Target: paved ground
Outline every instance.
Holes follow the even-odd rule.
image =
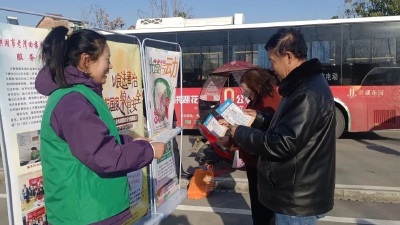
[[[377,186],[400,187],[400,175],[399,171],[400,159],[400,131],[383,131],[385,132],[367,133],[347,134],[341,139],[337,141],[337,184],[348,185]],[[232,193],[214,192],[209,198],[197,201],[186,199],[171,216],[160,224],[189,224],[193,225],[208,224],[218,225],[223,224],[242,225],[251,224],[248,195]],[[365,202],[336,201],[335,209],[327,215],[319,224],[327,225],[330,224],[367,224],[400,225],[400,204],[369,203]],[[189,151],[195,141],[194,137],[188,135],[184,136],[182,148],[183,158],[183,164],[182,168],[184,172],[193,173],[198,164],[194,159],[194,155]],[[8,224],[6,199],[4,198],[5,190],[4,184],[0,183],[0,225]],[[221,175],[226,178],[237,178],[246,179],[245,171],[231,169],[229,164],[221,163],[216,166],[216,171],[227,168],[229,172]]]
[[[400,174],[398,171],[398,165],[400,165],[400,131],[382,131],[374,133],[353,133],[345,134],[343,138],[337,141],[337,167],[336,184],[353,185],[381,186],[396,187],[400,187]],[[196,136],[190,135],[183,136],[182,161],[182,168],[185,173],[193,173],[198,166],[198,164],[194,159],[196,155],[189,151],[192,147]],[[221,162],[216,165],[216,171],[228,169],[228,173],[222,174],[221,177],[230,178],[246,178],[246,171],[232,169],[231,165]],[[3,178],[2,170],[0,172],[0,184]],[[0,171],[3,163],[0,159]]]
[[[249,198],[248,194],[223,193],[214,193],[207,198],[199,200],[195,200],[185,199],[182,203],[170,216],[161,223],[163,225],[201,225],[205,224],[220,225],[224,224],[235,225],[252,225],[249,207]],[[323,225],[334,224],[374,224],[378,225],[400,224],[400,204],[371,203],[343,201],[336,201],[334,209],[323,219],[318,223]]]
[[[399,171],[400,159],[400,131],[383,131],[374,133],[355,133],[345,134],[343,138],[337,141],[337,167],[336,184],[353,185],[382,186],[395,187],[400,187],[400,175]],[[182,169],[188,173],[193,173],[198,164],[194,159],[195,155],[189,151],[195,141],[195,136],[184,136],[183,140],[182,159]],[[222,175],[222,177],[231,178],[246,178],[246,171],[231,169],[231,165],[220,163],[216,166],[215,170],[229,169],[229,172]]]
[[[207,198],[199,200],[194,200],[186,199],[181,204],[170,216],[161,222],[161,225],[202,225],[206,224],[213,225],[252,225],[249,204],[249,198],[248,194],[225,193],[219,192],[214,192]],[[370,203],[362,202],[336,201],[334,209],[322,220],[317,224],[326,225],[359,224],[394,225],[400,225],[400,204]],[[0,225],[8,225],[7,207],[5,198],[0,198]],[[4,185],[0,185],[0,192],[4,193]]]

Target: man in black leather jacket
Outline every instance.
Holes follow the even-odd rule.
[[[336,148],[335,129],[336,125],[334,100],[330,89],[322,73],[322,65],[318,59],[307,60],[307,46],[302,34],[292,29],[280,29],[268,42],[265,47],[269,54],[272,69],[281,79],[279,91],[283,98],[278,108],[273,116],[245,109],[245,114],[257,116],[251,128],[243,126],[231,126],[231,132],[237,144],[250,153],[260,156],[258,164],[259,198],[264,205],[275,212],[275,218],[276,224],[316,224],[318,218],[322,217],[333,208],[334,202],[335,174],[335,154]]]

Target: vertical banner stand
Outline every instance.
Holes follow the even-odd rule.
[[[0,127],[1,151],[3,163],[4,172],[5,180],[6,194],[7,199],[8,217],[9,223],[10,225],[14,225],[14,217],[12,201],[11,186],[11,181],[9,173],[9,167],[7,158],[8,158],[7,154],[6,145],[4,138],[4,130],[1,117],[2,115],[2,110],[0,106]]]
[[[1,117],[2,115],[2,110],[0,107],[0,131],[1,147],[1,151],[3,163],[4,173],[5,179],[5,183],[7,199],[8,217],[9,225],[14,225],[16,220],[21,220],[21,218],[13,218],[15,217],[13,209],[13,201],[19,201],[19,199],[13,199],[12,196],[12,191],[18,191],[15,189],[13,190],[11,187],[11,178],[9,168],[10,165],[7,163],[9,162],[7,152],[6,142],[4,139],[4,129]],[[39,16],[45,17],[49,17],[57,19],[61,19],[70,21],[75,22],[80,22],[82,21],[76,19],[63,17],[61,16],[57,16],[45,14],[26,11],[18,10],[13,9],[4,7],[0,7],[0,10],[5,11],[13,12],[23,14]]]
[[[154,181],[153,181],[155,176],[153,171],[154,165],[154,161],[148,168],[149,190],[150,205],[149,206],[150,210],[148,214],[134,224],[135,225],[151,225],[159,223],[175,209],[186,196],[186,191],[179,190],[164,203],[157,212],[156,206]],[[7,151],[4,136],[4,130],[1,118],[0,120],[0,130],[1,148],[5,177],[5,183],[7,196],[8,218],[10,225],[14,225],[16,220],[13,210],[13,201],[19,201],[12,199],[11,176],[10,178],[9,169]],[[100,31],[106,35],[109,33],[135,39],[137,42],[139,47],[141,62],[142,78],[144,93],[148,89],[146,81],[145,83],[146,76],[144,71],[146,70],[145,63],[143,43],[135,36],[122,34],[117,32],[99,29],[91,29],[95,31]],[[66,20],[74,22],[81,22],[80,20],[58,16],[32,12],[0,7],[0,10],[18,13],[52,18]],[[182,56],[181,54],[180,63],[181,87],[182,85]],[[176,45],[181,49],[180,44],[154,40],[153,41]],[[182,150],[180,150],[180,168],[181,166],[181,154]],[[181,182],[181,175],[179,175],[179,186]],[[182,131],[181,133],[181,147],[182,145]],[[2,112],[0,107],[0,119]],[[182,104],[181,102],[181,115],[182,113]],[[147,125],[149,125],[149,121],[147,118]],[[181,123],[182,121],[182,115],[181,117]],[[181,94],[182,96],[182,89]]]
[[[164,217],[160,214],[156,214],[153,208],[153,201],[155,198],[154,185],[153,181],[154,177],[152,162],[148,167],[148,182],[150,187],[149,188],[149,199],[151,200],[149,204],[150,208],[150,213],[149,213],[141,219],[135,223],[133,224],[136,225],[149,225],[158,224],[163,218]],[[145,82],[145,60],[143,52],[143,44],[141,43],[139,38],[133,35],[122,34],[114,31],[107,30],[96,28],[92,29],[94,30],[101,31],[106,37],[108,32],[114,35],[122,36],[127,38],[134,39],[138,43],[139,47],[141,62],[142,80],[144,93],[146,93],[147,89],[147,82]],[[149,121],[146,117],[147,127],[149,130]],[[148,130],[148,131],[150,135],[150,131]],[[147,109],[147,105],[146,103],[146,107]]]
[[[152,215],[160,215],[163,219],[169,216],[180,204],[187,196],[187,189],[181,189],[182,157],[182,146],[183,142],[182,131],[180,133],[179,165],[179,184],[178,190],[165,201],[162,205],[157,208],[156,194],[157,190],[154,184],[154,180],[156,179],[155,168],[156,161],[155,160],[152,162],[150,170],[152,171],[151,174],[153,175],[153,183],[151,192],[153,193],[151,202],[152,206]],[[147,71],[146,60],[146,42],[153,42],[176,46],[179,48],[180,55],[179,64],[180,88],[180,96],[183,96],[182,87],[183,83],[182,78],[182,50],[181,46],[177,43],[159,40],[147,38],[145,38],[142,43],[142,52],[143,74],[144,84],[151,78],[148,75],[150,71]],[[183,126],[183,105],[181,100],[180,105],[180,121]],[[154,135],[155,130],[152,130],[150,126],[148,126],[149,136]],[[148,115],[150,111],[150,105],[146,103],[146,111]],[[146,83],[145,88],[145,93],[148,93],[148,86]],[[150,116],[148,116],[146,121],[149,121]]]

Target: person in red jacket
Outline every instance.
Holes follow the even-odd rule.
[[[244,96],[248,98],[250,101],[247,106],[247,109],[251,109],[269,114],[273,114],[280,103],[281,97],[277,91],[277,78],[272,71],[256,67],[250,69],[245,72],[241,79],[241,85],[244,90]],[[248,153],[242,149],[239,148],[240,157],[244,162],[246,166],[246,170],[248,181],[251,206],[253,225],[262,225],[269,224],[273,217],[274,213],[263,205],[258,199],[258,192],[257,165],[259,156]],[[225,120],[220,120],[219,123],[225,126],[230,126]],[[230,137],[230,141],[234,142],[232,137]]]

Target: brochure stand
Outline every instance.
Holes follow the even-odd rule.
[[[155,195],[152,200],[152,204],[153,214],[162,215],[164,218],[171,214],[177,207],[187,196],[187,189],[181,189],[181,176],[182,170],[181,172],[182,164],[182,147],[179,150],[179,185],[178,190],[171,196],[161,205],[157,207]],[[179,63],[179,75],[180,88],[183,84],[182,75],[182,51],[181,46],[177,43],[159,40],[147,38],[142,41],[142,61],[145,65],[146,61],[146,43],[152,42],[175,46],[179,49],[180,54]],[[147,66],[143,66],[144,70],[144,74],[143,79],[149,82],[150,77],[148,76],[150,72],[147,68]],[[180,115],[181,120],[181,124],[183,124],[183,105],[180,101],[180,109],[181,117]],[[151,166],[152,174],[154,175],[155,162],[154,160]],[[148,126],[149,132],[149,136],[154,135],[154,130],[151,130],[150,126]],[[150,104],[146,104],[147,114],[149,114],[150,110]],[[180,146],[182,146],[183,138],[182,135],[182,130],[180,136]],[[181,87],[179,95],[183,96],[182,89]],[[152,193],[156,193],[157,189],[153,189]],[[148,83],[144,88],[149,88]],[[152,117],[148,117],[148,125],[149,123],[149,118]]]
[[[148,183],[150,184],[149,191],[150,207],[150,213],[135,223],[134,225],[149,225],[158,224],[163,218],[163,216],[159,214],[153,213],[154,212],[152,204],[152,200],[154,199],[153,184],[154,175],[153,174],[152,165],[148,166],[148,168],[149,173],[148,178]],[[143,51],[143,45],[140,41],[140,39],[133,35],[128,35],[119,33],[114,31],[100,29],[98,28],[93,29],[99,31],[100,31],[106,36],[109,34],[111,34],[125,37],[129,39],[134,39],[137,43],[139,45],[141,62],[142,80],[144,93],[147,89],[147,84],[145,81],[144,62],[145,60],[142,53]],[[147,122],[147,126],[149,129],[148,123],[148,119]]]
[[[9,116],[6,109],[0,107],[0,128],[1,150],[4,170],[5,178],[5,182],[7,201],[8,221],[9,225],[22,224],[22,219],[20,209],[15,207],[20,200],[19,195],[20,190],[17,184],[19,178],[15,170],[20,166],[15,164],[14,155],[11,151],[15,151],[15,149],[7,148],[8,142],[11,142],[11,140],[5,138],[6,134],[6,130],[10,130],[6,123],[3,121],[7,121]],[[18,10],[2,7],[0,7],[0,10],[18,13],[38,16],[49,17],[57,19],[61,19],[70,21],[75,22],[80,22],[80,20],[58,16],[44,14],[26,11]]]
[[[160,223],[164,218],[171,214],[187,195],[186,190],[180,189],[181,180],[182,150],[180,148],[179,161],[180,168],[179,177],[179,189],[162,204],[157,208],[154,183],[153,181],[156,177],[154,173],[155,161],[150,165],[148,178],[150,183],[149,194],[150,203],[149,208],[150,210],[148,214],[134,224],[147,224],[151,225]],[[16,187],[10,185],[17,182],[18,177],[13,177],[10,173],[10,167],[15,166],[9,164],[15,161],[14,158],[8,155],[6,141],[4,137],[5,133],[4,128],[5,124],[0,119],[0,131],[1,147],[5,176],[5,180],[7,195],[7,201],[9,224],[12,225],[17,225],[22,224],[20,214],[13,211],[16,205],[15,203],[21,199],[14,197],[18,194],[13,190],[21,191]],[[148,89],[148,85],[146,81],[145,52],[144,45],[145,47],[146,42],[157,42],[169,45],[174,45],[178,47],[180,54],[179,65],[180,83],[182,88],[182,54],[180,44],[150,39],[146,39],[141,42],[136,36],[122,34],[118,32],[101,30],[102,29],[93,29],[104,33],[105,35],[110,34],[123,36],[129,38],[133,38],[139,46],[141,61],[141,68],[143,80],[143,88],[146,92]],[[1,10],[19,13],[66,20],[77,22],[82,22],[79,20],[57,16],[32,12],[18,10],[0,7]],[[181,125],[183,121],[182,110],[183,106],[181,101]],[[0,109],[0,116],[4,116],[4,109]],[[180,142],[182,147],[182,132],[180,132],[181,137]],[[149,136],[152,135],[153,130],[149,130]],[[182,90],[181,88],[180,94],[182,97]],[[149,124],[149,120],[147,120],[147,124]]]

